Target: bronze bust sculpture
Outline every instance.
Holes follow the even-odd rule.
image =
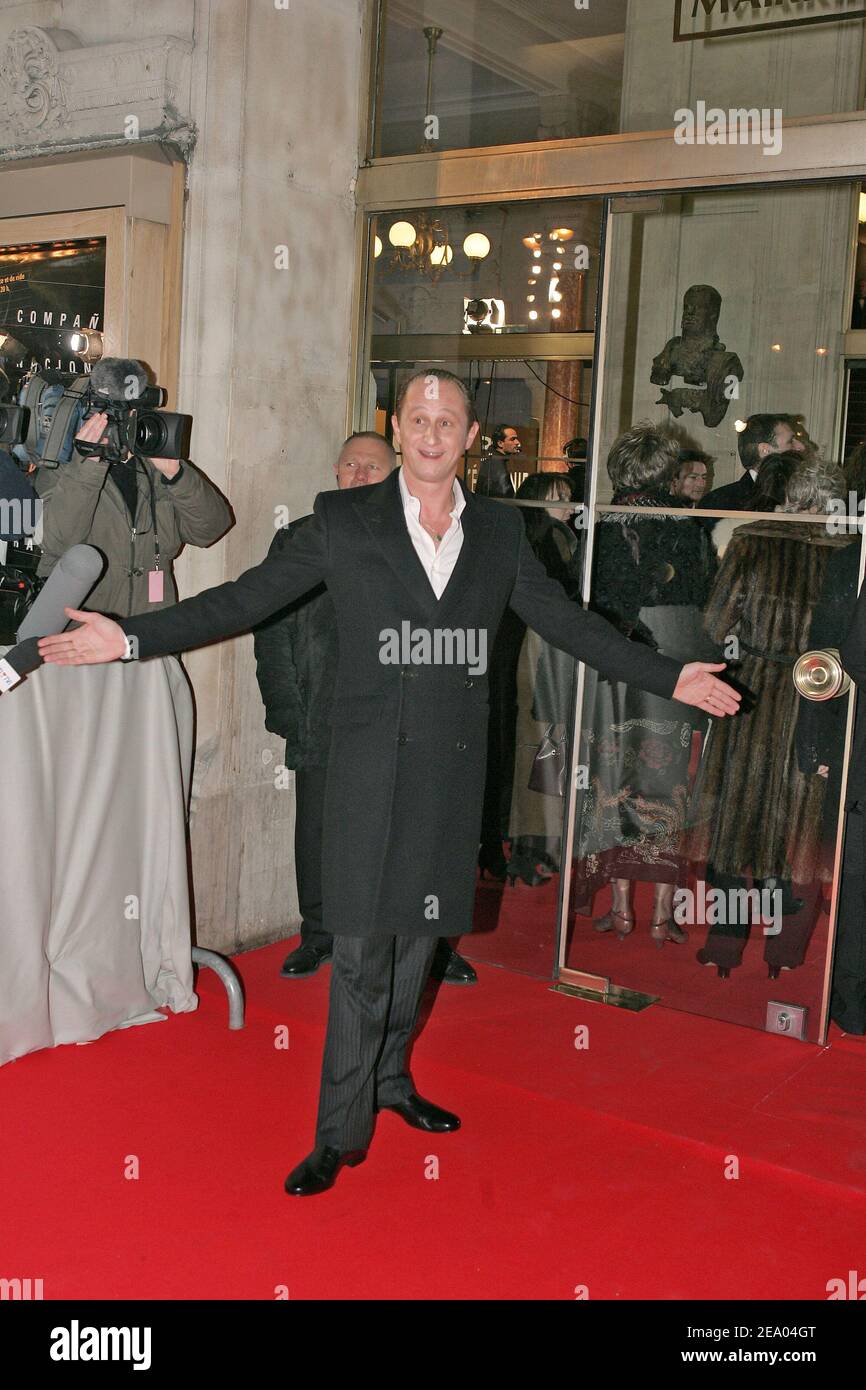
[[[722,302],[720,293],[710,285],[694,285],[684,294],[681,336],[670,339],[660,354],[654,358],[650,381],[663,387],[658,404],[666,404],[676,419],[685,411],[700,413],[707,428],[721,423],[744,375],[742,363],[736,354],[728,351],[716,332]],[[676,376],[682,377],[686,385],[672,388],[667,384]]]

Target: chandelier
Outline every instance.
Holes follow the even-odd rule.
[[[425,274],[434,285],[447,269],[454,278],[467,278],[476,274],[481,263],[490,254],[491,246],[489,238],[482,232],[471,232],[464,238],[461,250],[469,263],[469,269],[461,271],[453,267],[455,252],[447,225],[434,215],[422,211],[412,216],[414,220],[398,219],[390,225],[387,235],[391,249],[390,266]],[[376,234],[374,241],[374,257],[378,259],[384,250],[383,240]]]

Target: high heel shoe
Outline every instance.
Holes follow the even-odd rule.
[[[657,948],[662,948],[667,940],[678,944],[683,944],[689,940],[688,933],[677,925],[673,917],[670,917],[661,921],[652,921],[650,925],[650,935]]]
[[[593,921],[593,928],[600,933],[614,931],[619,940],[624,940],[635,928],[635,917],[631,911],[623,912],[612,910],[604,916]],[[620,927],[617,922],[625,924]]]
[[[539,872],[542,867],[534,857],[519,853],[513,854],[506,867],[506,875],[509,886],[514,887],[518,877],[528,886],[533,887],[548,882],[552,874],[548,872]]]
[[[479,847],[478,862],[480,876],[482,880],[487,876],[494,881],[504,882],[507,874],[507,861],[502,850],[501,842],[487,844],[483,843]]]
[[[780,966],[768,965],[768,975],[769,979],[774,980],[778,979],[783,970],[787,971],[792,968],[788,966]]]

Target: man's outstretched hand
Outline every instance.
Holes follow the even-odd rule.
[[[694,662],[683,666],[672,698],[686,704],[695,706],[716,717],[737,714],[742,696],[729,685],[711,673],[725,669],[725,664],[711,664]]]
[[[64,608],[66,616],[83,624],[76,629],[55,635],[41,638],[38,643],[39,652],[44,662],[65,665],[95,664],[109,662],[122,658],[126,651],[126,637],[121,627],[111,619],[98,613]]]

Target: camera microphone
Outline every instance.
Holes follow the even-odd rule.
[[[141,362],[131,359],[105,358],[93,366],[90,377],[90,385],[93,393],[112,401],[129,404],[139,399],[149,386],[148,378]]]
[[[8,692],[27,675],[41,666],[42,660],[38,648],[38,638],[32,637],[10,649],[5,657],[0,657],[0,694]]]
[[[63,632],[69,621],[64,612],[64,607],[79,608],[98,580],[104,568],[103,556],[91,545],[79,544],[67,550],[58,561],[17,632],[18,643],[32,637],[38,638]]]

